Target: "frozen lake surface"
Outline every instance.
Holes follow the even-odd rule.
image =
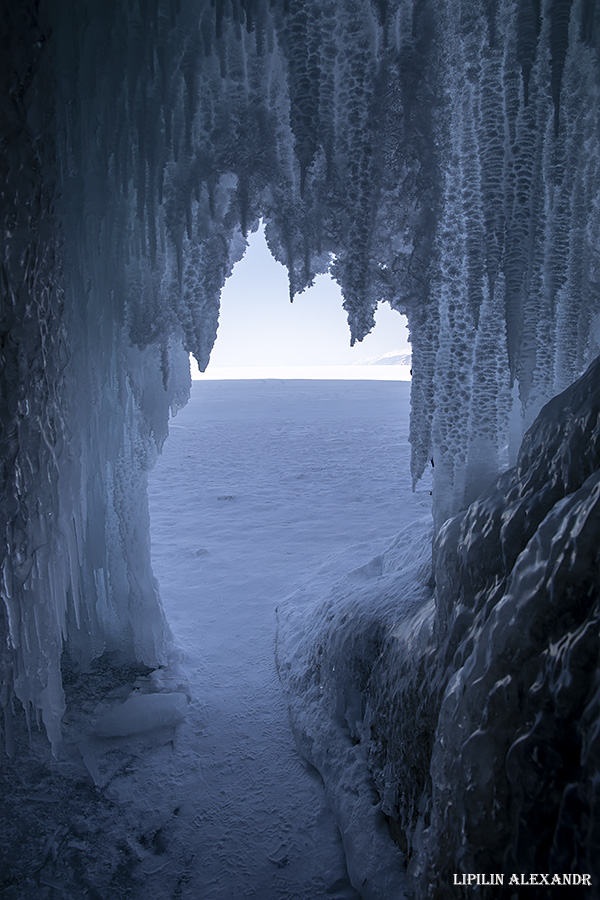
[[[347,880],[339,835],[325,801],[319,777],[307,768],[296,751],[274,662],[276,604],[306,578],[322,578],[324,589],[341,575],[371,558],[393,533],[429,508],[429,490],[412,493],[409,472],[409,382],[264,381],[194,382],[190,403],[172,420],[169,439],[150,480],[153,557],[168,620],[183,654],[180,670],[192,699],[186,720],[177,730],[172,753],[162,762],[170,768],[145,781],[158,802],[177,809],[168,840],[175,854],[174,868],[187,871],[176,896],[214,900],[256,896],[270,900],[310,900],[357,897]],[[158,872],[146,879],[144,897],[163,897],[167,884]]]

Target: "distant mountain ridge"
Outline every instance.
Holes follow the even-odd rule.
[[[386,366],[396,365],[403,366],[411,366],[411,353],[400,353],[392,352],[385,354],[381,357],[364,361],[360,363],[361,365]]]

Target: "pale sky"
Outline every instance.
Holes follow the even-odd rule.
[[[296,297],[293,304],[289,301],[287,270],[273,259],[268,249],[262,229],[249,236],[249,244],[244,257],[235,267],[222,292],[218,334],[209,365],[209,370],[223,367],[336,366],[352,366],[392,353],[410,353],[406,320],[386,304],[380,306],[376,315],[376,327],[363,341],[350,348],[350,336],[339,287],[328,275],[318,276],[313,287]],[[194,363],[193,374],[198,374]]]

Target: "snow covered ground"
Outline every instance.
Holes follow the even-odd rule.
[[[303,601],[323,597],[352,570],[366,566],[390,545],[390,537],[431,509],[428,484],[411,493],[408,440],[409,382],[391,381],[194,381],[190,403],[171,421],[170,436],[149,482],[154,566],[174,640],[173,666],[153,672],[99,661],[83,676],[63,661],[67,706],[60,759],[50,762],[44,730],[22,731],[18,755],[0,773],[0,816],[11,823],[0,835],[0,892],[9,900],[52,900],[87,896],[99,900],[237,900],[248,896],[270,900],[357,900],[347,873],[352,870],[355,885],[371,848],[371,825],[345,836],[346,860],[339,831],[339,806],[330,791],[331,811],[318,773],[298,755],[275,662],[277,607],[300,614]],[[321,754],[327,754],[327,734],[320,722],[308,723],[321,733]],[[286,617],[285,636],[293,641],[293,617]],[[354,759],[352,777],[361,777]]]
[[[320,778],[303,763],[296,751],[274,661],[276,608],[281,599],[308,578],[326,588],[350,569],[367,562],[400,527],[430,507],[428,489],[413,495],[410,488],[408,430],[409,384],[405,382],[265,381],[194,382],[191,400],[171,424],[171,435],[151,479],[150,490],[154,566],[176,642],[185,652],[180,668],[192,699],[188,716],[175,735],[176,783],[170,805],[179,807],[176,842],[194,856],[187,868],[187,888],[177,896],[215,900],[250,896],[280,900],[356,897],[348,882],[340,838],[324,798]],[[146,885],[145,898],[164,896],[149,889],[161,879],[156,875]]]

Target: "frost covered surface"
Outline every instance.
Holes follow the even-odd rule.
[[[448,675],[441,699],[431,766],[432,792],[430,820],[423,838],[424,851],[416,856],[414,868],[423,883],[431,879],[431,856],[436,874],[447,878],[449,860],[460,859],[462,870],[469,871],[475,860],[494,871],[524,871],[542,863],[551,871],[597,871],[598,811],[596,776],[600,763],[598,740],[598,668],[600,460],[600,360],[596,361],[578,382],[547,404],[525,438],[515,467],[465,512],[444,526],[436,548],[437,636]]]
[[[291,597],[280,613],[279,665],[303,750],[320,770],[344,822],[358,804],[347,756],[353,743],[368,762],[384,813],[393,819],[391,829],[408,859],[409,885],[422,897],[462,897],[465,889],[453,886],[453,872],[589,872],[597,880],[598,810],[596,779],[600,761],[598,741],[598,671],[600,463],[600,363],[598,359],[580,380],[545,406],[525,438],[516,465],[465,511],[445,524],[436,540],[434,583],[422,533],[414,527],[399,536],[387,551],[353,573],[325,598],[314,597],[312,606],[300,611]],[[492,887],[488,896],[503,896],[501,888]]]
[[[294,730],[301,752],[320,772],[342,836],[350,877],[364,900],[400,900],[411,895],[411,882],[405,875],[406,854],[392,844],[386,816],[395,809],[389,795],[396,787],[392,773],[373,772],[371,727],[386,729],[392,755],[399,751],[394,739],[394,717],[405,723],[409,714],[398,702],[397,675],[418,647],[414,632],[418,622],[421,629],[423,616],[431,618],[431,551],[431,522],[429,518],[401,532],[390,546],[346,575],[324,599],[318,576],[308,581],[278,607],[277,667],[287,696]],[[411,736],[411,741],[419,741],[419,733]]]

